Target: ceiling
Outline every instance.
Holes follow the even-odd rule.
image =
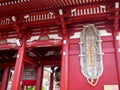
[[[26,53],[26,57],[29,57],[24,59],[31,59],[37,64],[40,62],[45,65],[53,65],[55,64],[59,65],[60,64],[61,56],[61,47],[57,47],[53,46],[54,47],[40,47],[29,49],[27,49]],[[13,66],[15,63],[17,55],[17,50],[15,49],[11,50],[0,50],[0,65],[8,65]],[[25,61],[25,65],[29,66],[30,65],[34,63],[31,63],[26,60]]]

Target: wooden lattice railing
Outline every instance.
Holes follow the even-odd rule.
[[[23,22],[30,22],[37,21],[50,20],[55,19],[55,15],[51,12],[40,12],[42,13],[32,14],[31,14],[24,16],[24,18]],[[13,17],[9,18],[4,18],[0,19],[0,26],[4,25],[8,25],[13,23],[12,18]]]
[[[12,23],[10,19],[11,18],[4,18],[0,19],[0,26],[3,25],[8,25]]]
[[[31,14],[26,17],[28,18],[25,18],[25,22],[37,21],[44,20],[48,20],[55,19],[55,15],[51,12],[43,12],[41,13],[35,14]]]
[[[106,6],[104,5],[97,5],[95,6],[90,6],[77,8],[71,10],[71,16],[83,16],[97,14],[102,14],[107,12]]]
[[[109,9],[108,11],[105,5],[95,5],[93,6],[89,6],[76,8],[71,10],[71,12],[70,16],[73,17],[79,16],[79,17],[96,15],[105,14],[109,12]],[[49,20],[53,21],[52,20],[56,19],[56,18],[53,12],[46,11],[46,12],[35,13],[26,15],[21,18],[24,18],[23,22],[26,23],[38,21],[44,22],[42,21],[51,21]],[[13,17],[9,18],[4,18],[0,19],[0,26],[7,25],[9,25],[13,23],[12,18]]]

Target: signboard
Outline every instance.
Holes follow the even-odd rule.
[[[24,68],[22,79],[23,80],[36,80],[36,72],[37,74],[36,70],[37,72],[36,68],[26,67],[28,68]]]
[[[118,87],[118,85],[104,85],[104,90],[119,90]]]

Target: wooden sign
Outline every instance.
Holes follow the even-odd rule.
[[[29,67],[25,68],[24,69],[22,79],[23,80],[36,80],[36,68],[30,68],[32,67],[28,68]]]
[[[119,89],[118,85],[104,85],[104,90],[119,90]]]

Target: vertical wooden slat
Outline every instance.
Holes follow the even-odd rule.
[[[82,1],[80,0],[78,0],[81,5],[82,3]]]
[[[87,9],[87,13],[89,16],[90,12],[89,8],[87,8]]]
[[[76,5],[75,0],[72,0],[72,4],[75,5],[75,3]]]
[[[72,4],[71,0],[68,0],[69,5],[73,5]]]
[[[95,0],[92,1],[95,2]]]
[[[47,17],[47,19],[50,19],[50,14],[48,12]]]
[[[93,8],[94,12],[95,15],[96,13],[96,8]]]
[[[62,0],[60,0],[64,7],[65,6],[66,6],[65,2]]]
[[[90,8],[90,14],[93,14],[93,10],[94,9]]]
[[[79,17],[80,13],[79,8],[77,11],[77,14]]]
[[[91,0],[88,0],[88,3],[91,3]]]
[[[38,20],[41,20],[41,15],[39,15],[38,18]]]
[[[74,16],[77,16],[77,13],[75,9],[74,14]]]
[[[97,7],[97,13],[101,12],[100,11],[99,7]]]
[[[53,19],[55,19],[55,15],[53,15]]]
[[[104,12],[105,14],[106,11],[106,7],[105,5]]]
[[[90,2],[88,1],[90,0],[86,0],[86,3]]]
[[[80,3],[78,1],[80,0],[75,0],[75,3],[78,4]]]
[[[84,4],[86,4],[86,0],[82,0],[84,1]]]
[[[86,9],[82,9],[84,10],[84,15],[86,15]]]
[[[67,6],[69,6],[70,5],[69,0],[63,0],[65,1]]]
[[[85,14],[83,13],[83,9],[81,9],[80,13],[81,11],[81,15]]]
[[[36,21],[36,15],[33,16],[33,21]]]
[[[85,3],[84,2],[84,0],[81,0],[81,4]]]
[[[64,6],[61,1],[62,0],[58,0],[57,3],[59,3],[60,6]]]
[[[94,1],[90,0],[91,3]]]
[[[59,2],[58,4],[56,0],[51,0],[53,1],[49,0],[53,3],[54,6],[55,3],[56,7],[60,7]]]

